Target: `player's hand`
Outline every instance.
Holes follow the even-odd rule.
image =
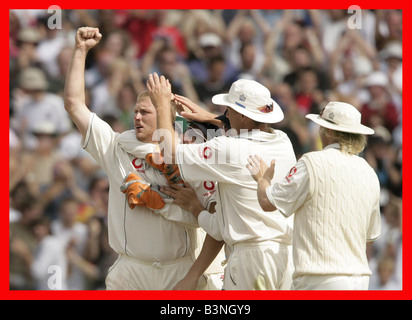
[[[187,276],[178,282],[173,289],[174,290],[195,290],[197,286],[199,280],[200,279],[195,277],[188,275]]]
[[[163,75],[159,77],[157,73],[153,73],[149,75],[146,85],[152,102],[152,103],[156,109],[160,108],[164,108],[168,110],[170,109],[170,102],[173,97],[171,89],[171,85],[168,79],[166,79]]]
[[[87,51],[91,49],[99,43],[102,37],[102,34],[100,33],[98,28],[86,27],[82,27],[77,30],[75,43],[77,48],[86,50]]]
[[[164,175],[166,179],[168,184],[178,184],[183,185],[183,180],[180,174],[179,170],[178,165],[169,164],[165,164],[162,155],[159,153],[150,153],[146,155],[145,159],[148,164],[154,168],[161,171]]]
[[[198,199],[195,192],[193,188],[191,188],[189,184],[185,183],[184,182],[184,186],[176,184],[165,187],[160,187],[160,191],[174,199],[172,203],[193,214],[197,217],[204,209],[204,208]]]
[[[218,116],[204,109],[186,97],[174,94],[174,100],[177,104],[180,109],[180,115],[186,119],[191,121],[202,122],[208,122],[214,119]]]
[[[271,164],[269,168],[263,159],[260,156],[256,155],[254,156],[250,156],[248,159],[248,165],[246,165],[247,168],[251,174],[251,175],[256,182],[258,182],[258,180],[262,178],[266,180],[270,183],[273,178],[274,174],[275,166],[275,160],[271,160]]]

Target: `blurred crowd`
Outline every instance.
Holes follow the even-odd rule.
[[[147,74],[156,71],[170,79],[174,93],[183,95],[212,112],[220,114],[226,110],[211,103],[213,94],[227,92],[232,82],[240,78],[254,79],[267,86],[285,113],[285,119],[273,127],[286,131],[293,143],[297,159],[305,152],[320,149],[320,142],[316,138],[316,128],[305,119],[306,113],[319,113],[327,101],[344,101],[356,106],[362,114],[362,122],[375,130],[375,135],[369,137],[367,149],[361,154],[376,171],[381,185],[382,236],[368,247],[369,264],[373,272],[370,283],[370,290],[402,289],[402,10],[363,10],[356,18],[355,28],[347,20],[356,17],[347,10],[61,10],[61,27],[49,23],[53,17],[44,10],[10,10],[9,70],[10,74],[10,177],[10,289],[89,289],[94,290],[105,289],[104,280],[108,269],[117,257],[108,245],[107,232],[107,207],[109,184],[105,174],[81,147],[81,138],[64,109],[63,98],[65,79],[70,62],[77,28],[81,26],[99,27],[103,37],[101,43],[89,53],[86,63],[86,105],[117,132],[133,128],[133,108],[138,93],[144,90]]]

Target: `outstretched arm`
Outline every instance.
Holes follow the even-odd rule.
[[[253,178],[258,184],[258,188],[257,192],[258,200],[260,205],[264,211],[274,211],[278,208],[272,204],[268,198],[266,193],[266,189],[271,185],[271,181],[274,176],[275,164],[275,160],[272,160],[270,167],[257,155],[248,157],[248,163],[247,168],[251,174]]]
[[[221,128],[222,121],[215,118],[219,116],[204,109],[186,97],[174,94],[174,100],[178,106],[183,109],[179,114],[190,121],[203,122],[209,123],[217,126]]]
[[[85,63],[86,57],[89,50],[99,43],[102,37],[98,28],[82,27],[77,30],[74,50],[66,81],[64,93],[64,101],[66,110],[78,129],[82,136],[85,137],[90,116],[90,111],[85,104],[85,83],[84,79]]]
[[[159,137],[164,139],[159,141],[164,145],[161,151],[165,164],[174,164],[175,160],[176,146],[177,144],[175,132],[172,122],[170,108],[170,101],[172,100],[171,83],[163,76],[159,77],[157,73],[149,74],[147,82],[147,87],[152,103],[156,109],[157,113],[157,125]]]

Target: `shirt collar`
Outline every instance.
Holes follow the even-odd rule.
[[[332,148],[340,150],[340,144],[338,143],[334,143],[332,144],[331,144],[323,148],[323,150],[329,149]]]
[[[269,141],[273,140],[276,136],[276,132],[273,128],[269,128],[271,132],[265,132],[261,130],[252,130],[247,132],[243,132],[237,136],[235,136],[236,138],[252,140],[265,141]]]

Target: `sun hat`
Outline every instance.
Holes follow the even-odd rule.
[[[53,122],[47,121],[43,121],[38,123],[32,128],[31,132],[35,135],[43,135],[56,136],[58,135],[58,131],[55,124]]]
[[[208,32],[203,34],[199,37],[198,42],[200,47],[218,47],[222,45],[222,41],[220,37],[217,34]]]
[[[241,79],[234,82],[231,86],[228,94],[217,94],[212,97],[212,101],[214,104],[227,106],[247,117],[255,121],[263,123],[275,123],[280,122],[285,117],[280,107],[271,97],[270,91],[263,85],[253,80]]]
[[[26,68],[21,72],[19,80],[19,84],[22,89],[29,90],[47,90],[48,86],[48,82],[45,74],[44,71],[38,68],[33,67],[30,67]]]
[[[374,130],[366,126],[361,124],[361,114],[355,107],[350,104],[342,102],[329,102],[324,108],[319,115],[315,114],[310,114],[306,115],[306,117],[321,126],[332,130],[350,133],[359,134],[370,135],[374,134]]]
[[[384,72],[380,71],[374,71],[367,76],[365,80],[365,86],[368,87],[375,86],[386,87],[388,84],[388,78],[386,74]]]
[[[402,43],[399,41],[391,41],[380,51],[379,56],[383,59],[395,58],[401,60],[402,60],[403,53],[402,48]]]
[[[27,27],[20,30],[17,37],[18,41],[29,43],[39,43],[41,39],[41,35],[39,31],[36,29]]]

